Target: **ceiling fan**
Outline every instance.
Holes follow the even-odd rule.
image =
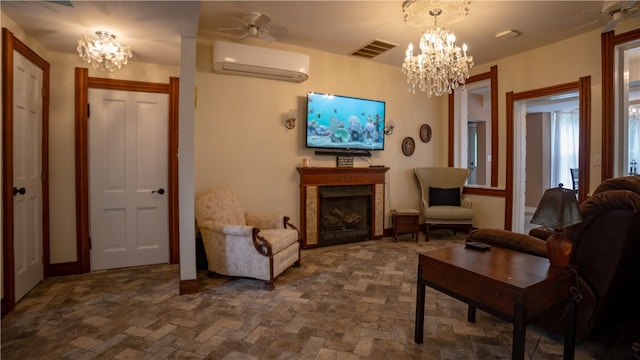
[[[618,23],[628,19],[640,16],[640,1],[631,1],[607,0],[603,2],[602,10],[598,13],[597,12],[598,19],[589,22],[572,29],[570,31],[576,31],[600,22],[603,21],[607,21],[602,31],[604,33],[613,30]]]
[[[216,30],[226,32],[236,32],[241,31],[240,39],[244,39],[248,36],[252,36],[271,42],[277,41],[274,35],[282,35],[287,33],[287,28],[280,26],[270,25],[271,20],[267,15],[256,12],[251,12],[246,14],[241,18],[231,18],[235,21],[243,25],[242,26],[223,28],[219,28]]]
[[[618,23],[627,19],[631,18],[640,17],[640,1],[605,1],[602,12],[607,15],[608,15],[609,19],[602,32],[607,32],[614,29],[617,24]]]

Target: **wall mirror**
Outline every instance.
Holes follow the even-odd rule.
[[[490,71],[470,77],[463,88],[456,89],[449,97],[449,166],[467,168],[471,170],[471,174],[467,182],[467,187],[494,188],[498,186],[498,103],[497,66],[492,66]]]

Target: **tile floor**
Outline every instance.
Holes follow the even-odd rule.
[[[222,277],[208,278],[206,272],[198,273],[200,293],[192,295],[178,296],[179,267],[174,265],[158,265],[96,272],[82,275],[51,278],[44,281],[19,302],[14,311],[1,320],[2,359],[341,359],[506,359],[510,357],[512,326],[479,310],[476,324],[466,322],[466,307],[463,303],[427,288],[425,340],[421,346],[413,342],[417,261],[416,252],[458,244],[464,241],[445,230],[437,230],[427,244],[422,240],[417,244],[406,236],[395,242],[391,238],[302,251],[302,267],[289,269],[276,280],[274,291],[265,291],[259,281]],[[530,326],[527,331],[526,350],[530,359],[561,359],[562,343]],[[575,354],[577,359],[623,359],[613,349],[599,343],[580,343]]]

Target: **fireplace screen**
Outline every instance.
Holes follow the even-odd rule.
[[[346,186],[323,186],[319,188],[320,200],[319,204],[320,209],[319,213],[320,217],[319,221],[320,227],[319,241],[321,245],[331,245],[340,244],[370,239],[371,233],[371,204],[372,194],[371,187],[367,185],[350,185]]]

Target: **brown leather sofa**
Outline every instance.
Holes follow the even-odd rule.
[[[578,304],[577,331],[577,339],[582,340],[597,334],[601,330],[633,313],[637,315],[640,302],[640,176],[629,176],[606,180],[601,183],[590,197],[579,206],[584,221],[564,230],[565,234],[571,239],[574,245],[571,264],[577,268],[579,273],[578,290],[582,298]],[[546,245],[545,241],[533,236],[497,229],[478,229],[470,234],[467,241],[477,241],[510,248],[539,256],[546,256]],[[564,307],[551,310],[534,319],[533,324],[555,333],[562,333],[563,329],[561,318],[564,312]]]

